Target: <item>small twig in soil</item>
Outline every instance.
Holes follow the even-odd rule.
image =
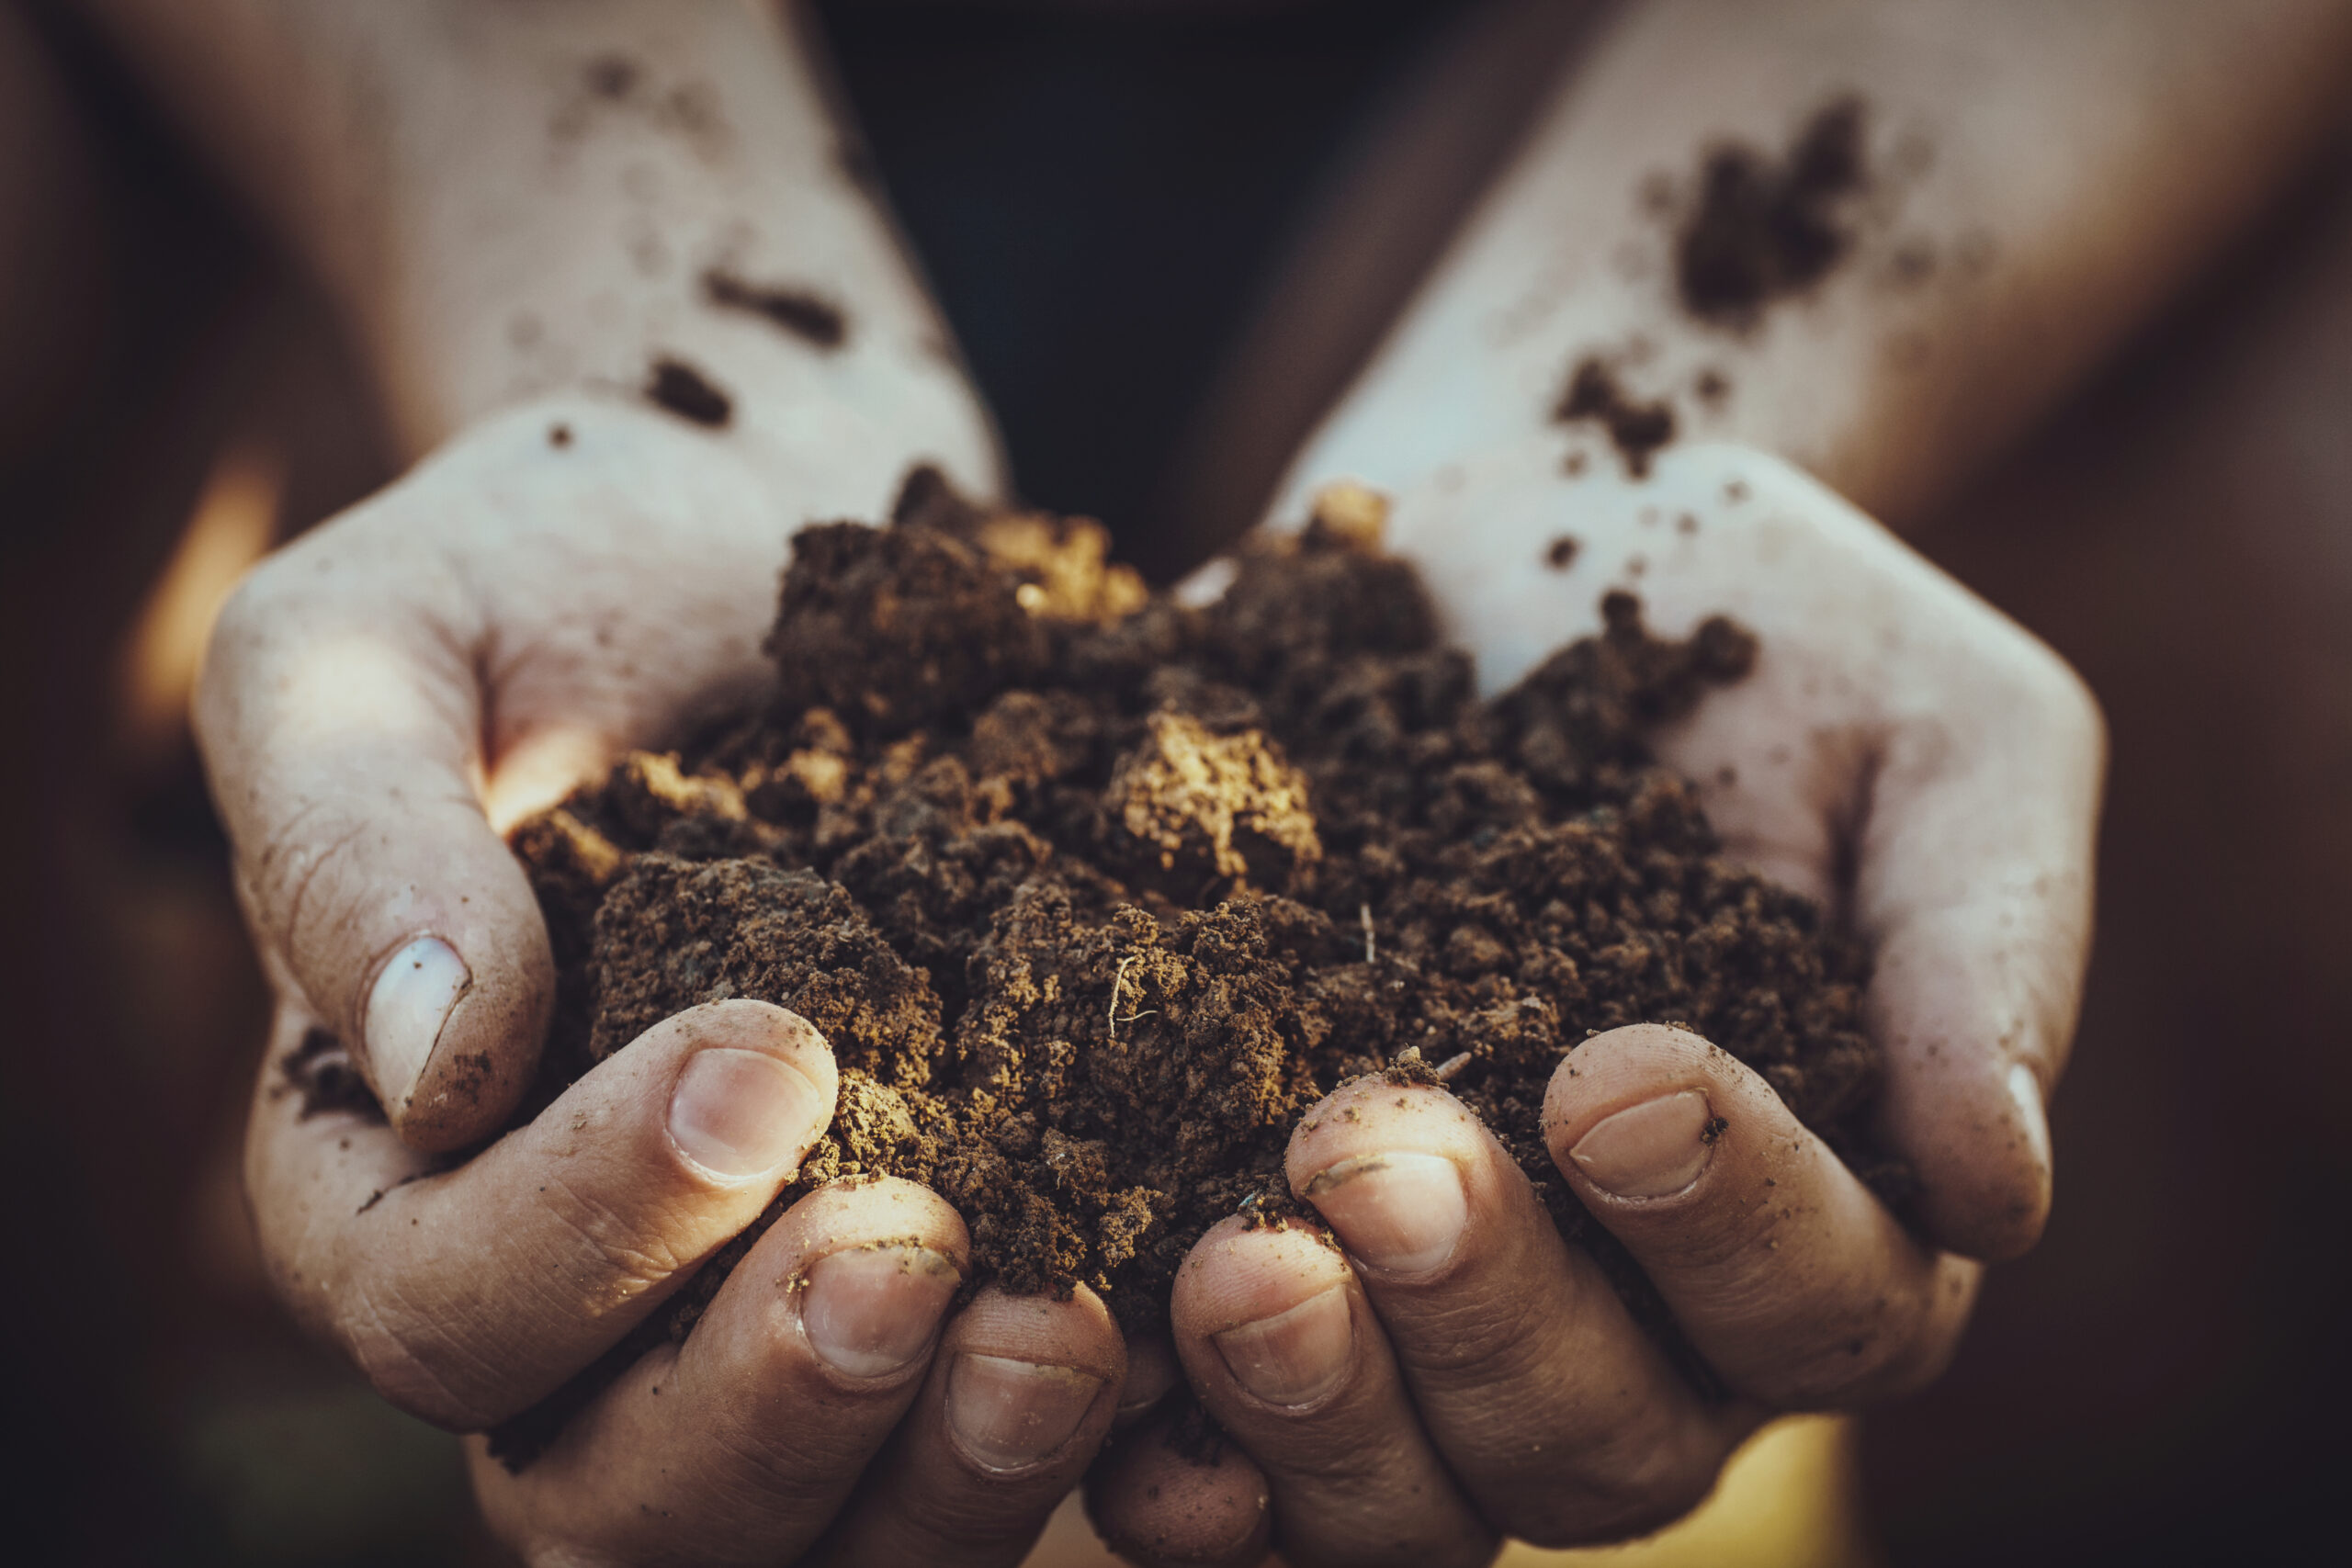
[[[1365,962],[1369,966],[1376,962],[1375,929],[1371,909],[1368,903],[1360,904],[1360,918],[1364,937],[1365,950]]]

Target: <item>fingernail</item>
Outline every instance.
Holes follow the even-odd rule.
[[[1422,1272],[1441,1265],[1451,1256],[1467,1219],[1467,1203],[1458,1168],[1449,1158],[1420,1153],[1388,1153],[1342,1160],[1309,1181],[1305,1194],[1337,1233],[1351,1254],[1375,1267],[1401,1273]]]
[[[2052,1161],[2046,1108],[2039,1080],[2030,1067],[2022,1063],[2012,1066],[2007,1076],[2007,1091],[2019,1109],[2024,1131],[2030,1145],[2030,1152],[2041,1169],[2052,1168]]]
[[[1614,1112],[1589,1129],[1569,1152],[1571,1157],[1589,1181],[1605,1192],[1626,1198],[1654,1198],[1675,1194],[1691,1186],[1713,1156],[1714,1140],[1723,1129],[1713,1120],[1708,1100],[1702,1090],[1685,1089]]]
[[[984,1469],[1001,1472],[1023,1469],[1052,1454],[1069,1439],[1086,1416],[1101,1388],[1102,1380],[1074,1369],[977,1353],[958,1355],[950,1373],[947,1393],[947,1422],[966,1453]]]
[[[895,1246],[845,1250],[823,1256],[807,1268],[800,1308],[803,1327],[813,1351],[831,1368],[853,1378],[870,1379],[899,1371],[915,1360],[929,1347],[944,1310],[960,1284],[960,1275],[950,1259],[921,1247]]]
[[[452,947],[439,937],[426,936],[411,941],[389,960],[372,986],[362,1027],[363,1042],[378,1088],[389,1105],[405,1106],[416,1090],[451,1010],[470,985],[469,970]]]
[[[669,1131],[679,1149],[698,1165],[720,1178],[738,1179],[768,1173],[796,1161],[808,1142],[822,1129],[822,1099],[807,1077],[773,1056],[748,1050],[715,1047],[699,1050],[680,1072],[668,1110]]]
[[[1351,1312],[1344,1287],[1336,1285],[1277,1314],[1217,1333],[1211,1337],[1236,1381],[1255,1396],[1276,1406],[1297,1407],[1312,1404],[1334,1388],[1347,1371],[1352,1347]]]

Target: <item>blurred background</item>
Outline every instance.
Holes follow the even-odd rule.
[[[2344,1470],[2351,1156],[2339,1124],[2352,1104],[2352,135],[2344,136],[2220,266],[2042,430],[1909,534],[1933,557],[2071,658],[2105,701],[2115,737],[2098,940],[2075,1061],[2054,1103],[2060,1201],[2041,1249],[1994,1276],[1959,1365],[1927,1396],[1788,1445],[1776,1461],[1834,1472],[1842,1504],[1791,1561],[2054,1564],[2302,1562],[2332,1532]],[[390,477],[366,388],[324,308],[151,113],[105,50],[51,5],[0,0],[0,1161],[14,1217],[1,1379],[17,1438],[11,1529],[30,1562],[357,1564],[502,1562],[472,1523],[452,1440],[394,1413],[290,1330],[264,1292],[238,1186],[238,1140],[266,1010],[184,716],[198,651],[219,595],[254,558]],[[1338,233],[1389,232],[1361,288],[1401,292],[1444,231],[1444,191],[1397,233],[1360,172],[1391,138],[1442,133],[1473,161],[1508,145],[1509,91],[1466,113],[1443,83],[1464,62],[1455,6],[1417,0],[1317,1],[1272,20],[1016,17],[953,6],[826,11],[877,163],[1006,432],[1029,499],[1112,519],[1129,552],[1163,575],[1206,548],[1168,483],[1299,256]],[[1302,403],[1328,395],[1361,345],[1334,344],[1301,375]],[[1544,25],[1572,29],[1586,6],[1562,3]]]

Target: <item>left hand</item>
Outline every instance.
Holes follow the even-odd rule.
[[[1097,1469],[1095,1511],[1107,1534],[1143,1561],[1252,1562],[1269,1535],[1243,1501],[1270,1495],[1272,1540],[1293,1563],[1480,1563],[1504,1535],[1555,1545],[1630,1538],[1695,1506],[1736,1444],[1775,1411],[1847,1407],[1922,1385],[1950,1359],[1983,1267],[2030,1247],[2047,1215],[2052,1171],[2043,1102],[2071,1038],[2089,933],[2092,846],[2105,748],[2094,702],[2057,657],[1836,497],[1778,459],[1730,446],[1668,451],[1646,483],[1621,479],[1607,455],[1570,479],[1550,440],[1476,460],[1398,499],[1389,543],[1416,560],[1489,689],[1510,684],[1563,641],[1594,631],[1604,588],[1634,589],[1661,636],[1728,613],[1760,638],[1756,670],[1655,739],[1661,760],[1699,782],[1727,855],[1821,901],[1871,944],[1875,964],[1865,1016],[1886,1057],[1880,1134],[1921,1176],[1921,1235],[1901,1224],[1748,1068],[1687,1032],[1645,1023],[1586,1040],[1553,1080],[1544,1110],[1548,1146],[1581,1201],[1633,1252],[1732,1397],[1710,1401],[1688,1386],[1585,1255],[1565,1243],[1511,1159],[1466,1110],[1440,1088],[1343,1087],[1306,1117],[1288,1151],[1290,1183],[1340,1238],[1344,1259],[1302,1231],[1217,1226],[1179,1272],[1171,1311],[1178,1350],[1195,1389],[1243,1453],[1201,1472],[1154,1442],[1129,1442]],[[1563,533],[1579,541],[1568,570],[1546,570],[1545,550]]]

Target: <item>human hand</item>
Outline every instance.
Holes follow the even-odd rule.
[[[1098,1519],[1144,1561],[1250,1561],[1267,1538],[1242,1504],[1269,1493],[1274,1541],[1294,1562],[1481,1562],[1503,1534],[1551,1544],[1618,1539],[1665,1524],[1702,1497],[1733,1447],[1773,1411],[1848,1406],[1919,1385],[1949,1359],[1985,1261],[2016,1256],[2038,1236],[2050,1200],[2050,1155],[2041,1099],[2064,1063],[2088,940],[2091,847],[2103,749],[2095,706],[2055,657],[1820,487],[1774,458],[1727,447],[1668,451],[1647,483],[1563,473],[1552,441],[1469,462],[1397,500],[1388,543],[1421,565],[1454,638],[1476,654],[1487,687],[1508,686],[1565,640],[1593,631],[1605,588],[1633,588],[1662,636],[1726,613],[1758,635],[1756,669],[1654,739],[1661,759],[1699,783],[1728,854],[1824,902],[1874,953],[1865,1018],[1886,1055],[1880,1132],[1919,1172],[1918,1235],[1905,1228],[1748,1067],[1686,1032],[1645,1024],[1586,1040],[1555,1077],[1544,1109],[1548,1146],[1579,1200],[1638,1261],[1730,1397],[1704,1398],[1679,1375],[1585,1254],[1566,1245],[1510,1156],[1444,1089],[1363,1083],[1340,1089],[1304,1120],[1287,1156],[1291,1187],[1337,1234],[1344,1258],[1303,1229],[1213,1229],[1179,1273],[1172,1310],[1177,1348],[1202,1400],[1247,1456],[1201,1472],[1158,1443],[1124,1444],[1092,1480]],[[1178,1516],[1148,1501],[1181,1486],[1218,1505]]]
[[[803,1020],[763,1003],[730,1001],[677,1014],[600,1064],[533,1120],[454,1167],[445,1154],[503,1128],[533,1070],[552,989],[548,939],[528,886],[493,825],[765,678],[760,653],[788,515],[725,444],[662,416],[573,398],[499,417],[260,568],[224,613],[199,692],[198,728],[279,1010],[249,1130],[247,1175],[267,1269],[301,1323],[344,1352],[393,1404],[445,1427],[477,1433],[531,1407],[605,1355],[719,1247],[763,1214],[833,1115],[831,1054]],[[534,1562],[777,1562],[819,1550],[831,1562],[1016,1562],[1111,1424],[1126,1371],[1121,1340],[1098,1300],[1021,1301],[985,1292],[950,1316],[968,1257],[964,1225],[936,1195],[902,1182],[824,1190],[789,1209],[753,1246],[682,1346],[660,1345],[626,1368],[517,1475],[469,1442],[476,1484],[493,1529]],[[307,1051],[303,1074],[349,1060],[390,1115],[305,1106],[280,1065]]]

